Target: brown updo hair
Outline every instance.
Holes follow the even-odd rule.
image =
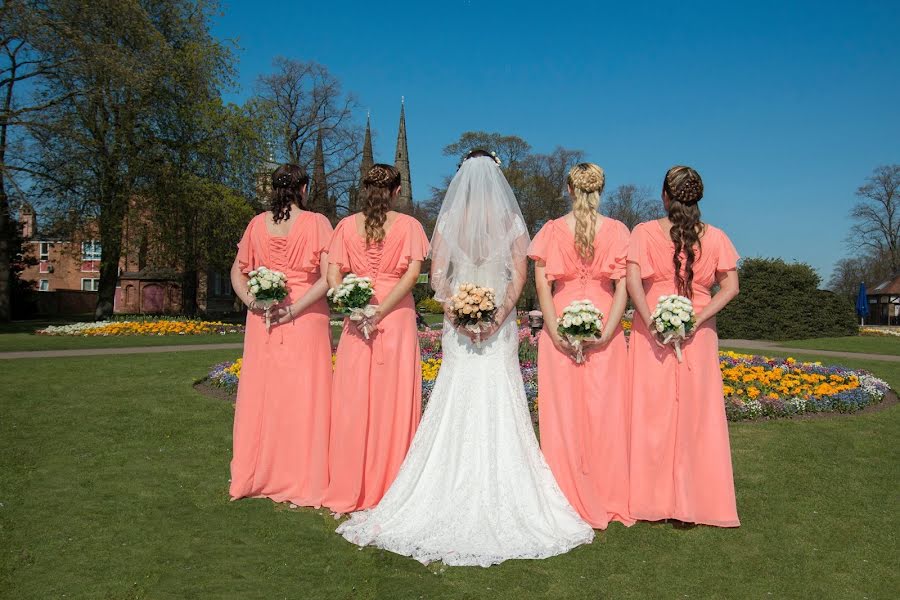
[[[291,205],[295,204],[299,207],[305,207],[306,199],[302,189],[309,183],[309,176],[301,166],[289,163],[279,166],[273,173],[271,179],[272,189],[270,203],[270,207],[273,217],[273,221],[277,223],[290,218]]]
[[[365,221],[366,243],[375,243],[383,241],[385,234],[384,226],[391,204],[393,193],[401,186],[401,176],[398,170],[393,166],[379,163],[372,166],[363,178],[360,199]]]
[[[577,251],[584,259],[594,259],[594,242],[593,235],[595,231],[600,197],[605,185],[605,174],[602,168],[592,163],[579,163],[572,167],[568,173],[567,182],[573,191],[573,212],[575,219],[575,242]]]
[[[669,169],[664,179],[663,190],[668,200],[668,216],[672,226],[670,233],[674,246],[673,262],[675,269],[675,283],[679,295],[692,298],[693,267],[695,260],[695,248],[701,250],[700,235],[703,229],[698,201],[703,197],[703,182],[698,172],[689,166],[676,166]],[[682,264],[681,257],[682,251],[685,256],[684,275],[681,270]]]

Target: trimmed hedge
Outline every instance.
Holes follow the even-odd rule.
[[[420,301],[416,304],[416,307],[419,312],[434,314],[439,314],[443,313],[443,307],[440,302],[437,301],[432,298],[427,298]]]
[[[853,308],[842,298],[831,292],[817,289],[822,280],[812,267],[804,263],[786,263],[783,259],[749,258],[741,261],[738,271],[740,279],[740,294],[716,316],[719,338],[783,340],[846,336],[858,334],[858,325]]]

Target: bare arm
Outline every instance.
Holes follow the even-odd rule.
[[[695,329],[705,322],[713,317],[720,311],[734,298],[739,294],[739,278],[736,270],[728,270],[730,271],[717,272],[716,277],[720,287],[719,291],[703,309],[699,313],[696,317],[696,325]]]
[[[411,260],[407,270],[385,298],[376,307],[376,315],[373,322],[377,324],[380,321],[405,297],[409,294],[416,283],[421,272],[422,260]]]
[[[614,280],[615,291],[612,304],[600,337],[598,344],[602,347],[609,343],[612,339],[623,316],[627,302],[628,295],[627,290],[627,285],[624,279]]]
[[[243,272],[236,257],[232,265],[230,273],[231,284],[233,289],[240,300],[253,312],[260,315],[263,311],[255,307],[253,303],[254,299],[250,293],[248,283],[249,279],[248,275]]]
[[[559,335],[556,311],[552,296],[552,283],[546,278],[546,265],[545,261],[539,260],[535,262],[535,279],[536,289],[541,310],[543,315],[544,327],[547,331],[555,347],[561,352],[567,355],[574,356],[574,348],[564,339]]]
[[[626,283],[627,291],[635,307],[635,311],[649,329],[651,318],[651,311],[648,305],[646,295],[643,288],[643,284],[640,272],[640,266],[636,263],[628,261],[626,271]]]
[[[334,263],[330,263],[327,268],[327,270],[323,270],[326,274],[326,280],[328,287],[333,289],[340,285],[343,279],[343,275],[340,270],[340,266]]]

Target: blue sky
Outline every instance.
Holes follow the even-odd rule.
[[[704,219],[728,231],[742,256],[775,256],[808,262],[827,280],[834,262],[846,254],[847,214],[857,188],[876,166],[900,161],[900,2],[713,2],[567,3],[486,1],[398,2],[243,2],[225,0],[213,33],[238,42],[240,87],[228,96],[238,102],[250,94],[256,77],[268,71],[276,55],[324,63],[361,101],[360,122],[371,109],[377,160],[393,161],[400,96],[405,96],[414,198],[424,198],[456,166],[456,157],[443,157],[440,150],[466,130],[485,130],[520,135],[539,152],[558,146],[580,149],[607,171],[607,191],[624,182],[652,186],[655,193],[668,166],[685,163],[698,169],[705,180]]]

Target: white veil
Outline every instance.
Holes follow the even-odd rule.
[[[454,294],[461,283],[468,282],[494,288],[498,307],[512,310],[524,284],[527,270],[527,250],[530,240],[525,222],[514,194],[500,168],[492,158],[482,156],[465,160],[450,183],[438,216],[432,240],[431,253],[431,285],[435,292],[435,299],[444,303]]]

